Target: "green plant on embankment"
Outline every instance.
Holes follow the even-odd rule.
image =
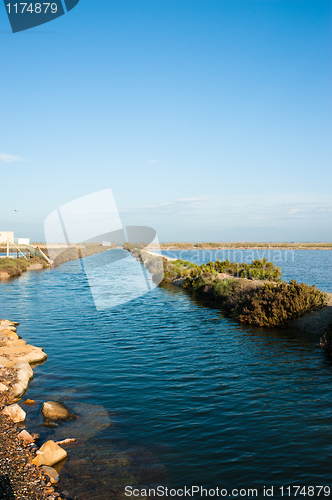
[[[266,258],[262,259],[258,259],[252,260],[250,264],[246,263],[242,263],[230,262],[229,260],[223,261],[218,260],[214,262],[211,261],[206,264],[202,264],[200,267],[203,272],[210,272],[225,273],[234,277],[251,279],[256,280],[270,280],[279,281],[282,274],[280,268],[276,266],[271,262],[267,262]]]
[[[239,264],[226,261],[222,262],[218,261],[200,265],[181,260],[168,260],[163,257],[164,277],[161,284],[171,283],[180,278],[183,279],[183,288],[203,298],[207,298],[222,309],[225,313],[241,322],[257,326],[272,327],[286,326],[289,320],[298,318],[307,313],[324,307],[327,303],[327,295],[319,290],[312,286],[292,280],[289,284],[280,281],[281,269],[265,259],[253,261],[249,264],[243,263]],[[153,273],[156,257],[139,248],[128,247],[134,256],[139,260]]]
[[[89,243],[76,247],[72,247],[61,252],[57,256],[54,260],[54,267],[57,267],[66,262],[89,256],[108,250],[111,247],[105,247],[98,243]],[[29,266],[33,264],[40,264],[45,268],[50,267],[44,259],[30,256],[28,259],[23,258],[17,258],[13,259],[7,258],[0,258],[0,273],[7,273],[11,277],[19,276],[26,271]],[[45,249],[44,253],[52,259],[52,255],[49,256]]]
[[[241,322],[258,326],[273,327],[286,326],[289,320],[298,318],[307,313],[324,307],[327,303],[327,295],[316,288],[303,283],[299,284],[294,279],[288,284],[284,282],[278,283],[270,282],[252,281],[241,279],[219,279],[207,272],[196,280],[186,279],[184,287],[202,296],[208,297],[218,304],[227,314]]]
[[[227,314],[241,322],[258,326],[273,327],[286,326],[289,320],[298,318],[307,313],[324,307],[327,303],[327,295],[316,288],[303,283],[299,284],[293,279],[288,285],[285,281],[278,283],[267,281],[252,281],[245,279],[238,278],[220,279],[210,273],[205,273],[197,279],[186,278],[184,288],[191,290],[199,295],[208,297],[218,304]]]
[[[236,306],[231,310],[231,316],[236,317],[242,322],[260,326],[274,327],[287,325],[288,321],[299,318],[305,314],[324,307],[327,303],[327,295],[315,288],[315,285],[311,286],[291,280],[289,284],[285,282],[279,283],[267,283],[241,298]]]
[[[0,273],[7,273],[10,277],[19,276],[26,271],[29,266],[33,264],[41,264],[45,267],[47,267],[47,263],[42,259],[35,257],[29,259],[21,258],[17,258],[13,259],[5,257],[6,258],[0,258]]]
[[[189,278],[196,279],[201,275],[207,273],[216,276],[220,274],[226,274],[231,277],[244,278],[251,280],[268,280],[279,281],[282,274],[280,268],[276,266],[271,262],[267,262],[266,258],[259,260],[260,259],[252,260],[251,264],[230,262],[229,260],[223,261],[218,260],[214,262],[211,261],[206,264],[199,265],[179,259],[174,261],[168,261],[164,258],[164,282],[169,282],[178,278]]]

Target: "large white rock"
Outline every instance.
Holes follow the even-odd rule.
[[[8,416],[14,423],[22,422],[26,419],[26,414],[24,410],[17,404],[13,404],[8,406],[7,406],[2,410],[1,414]]]
[[[22,361],[15,364],[14,367],[16,369],[17,381],[12,388],[12,392],[13,396],[18,397],[22,395],[25,391],[28,386],[29,382],[33,377],[33,372],[31,367],[29,363],[24,361]]]
[[[29,363],[34,363],[44,361],[47,357],[46,353],[40,348],[33,346],[24,344],[19,340],[15,342],[8,342],[6,346],[0,349],[0,365],[1,364],[7,367],[12,367],[19,361],[25,361]],[[1,355],[2,354],[1,350],[6,355]]]
[[[12,331],[15,332],[17,331],[17,328],[13,325],[10,323],[3,323],[0,325],[0,329],[2,330],[7,329]]]
[[[19,337],[16,332],[13,331],[8,329],[7,327],[3,327],[2,330],[0,326],[0,334],[4,335],[5,337],[5,339],[19,339]]]
[[[0,320],[0,325],[8,325],[17,326],[21,323],[17,322],[3,319]]]
[[[67,457],[67,452],[53,441],[49,440],[50,441],[45,442],[37,452],[36,457],[32,460],[32,464],[39,466],[44,465],[48,465],[50,466],[58,462]]]

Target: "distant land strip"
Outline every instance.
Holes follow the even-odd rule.
[[[260,249],[264,248],[277,249],[292,249],[315,250],[332,250],[332,242],[277,242],[216,242],[164,242],[159,244],[162,250],[193,249],[222,249],[227,248],[234,249],[232,248],[245,249]]]

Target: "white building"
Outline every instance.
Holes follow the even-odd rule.
[[[0,243],[7,243],[7,241],[11,244],[15,243],[14,242],[14,232],[8,231],[0,231]]]

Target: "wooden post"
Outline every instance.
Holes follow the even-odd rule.
[[[7,257],[9,257],[9,239],[7,239]]]

